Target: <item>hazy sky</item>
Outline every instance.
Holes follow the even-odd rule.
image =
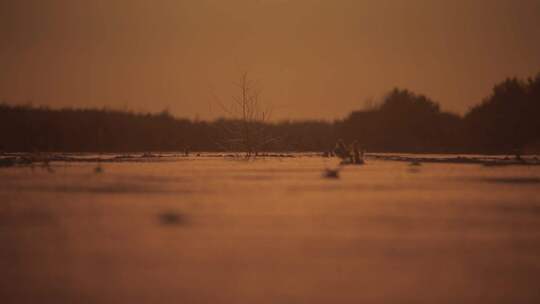
[[[272,106],[275,119],[337,118],[364,106],[367,99],[377,99],[394,86],[400,86],[430,96],[441,104],[443,109],[462,113],[489,93],[493,84],[508,76],[532,76],[540,71],[540,0],[235,0],[0,0],[0,100],[16,103],[32,103],[36,105],[125,108],[140,111],[158,111],[167,108],[176,116],[210,118],[222,114],[213,97],[218,95],[225,101],[233,95],[234,83],[242,71],[248,71],[262,86],[264,100]]]

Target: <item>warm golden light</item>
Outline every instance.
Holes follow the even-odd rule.
[[[0,67],[0,98],[11,103],[32,103],[40,105],[125,108],[156,112],[168,107],[176,116],[211,118],[221,115],[212,104],[212,94],[231,96],[232,85],[240,72],[248,71],[263,84],[265,98],[275,107],[274,119],[337,118],[363,106],[366,99],[378,99],[395,85],[426,94],[442,104],[443,109],[463,113],[489,93],[492,85],[506,76],[533,76],[540,67],[540,3],[534,0],[512,1],[505,0],[447,1],[416,0],[412,1],[339,0],[335,1],[309,0],[272,1],[238,0],[159,1],[131,0],[83,1],[54,0],[48,1],[30,0],[26,1],[3,1],[0,5]]]
[[[540,303],[540,0],[0,0],[0,304],[153,304],[160,303],[257,304],[292,303],[305,304],[410,303],[465,304]]]

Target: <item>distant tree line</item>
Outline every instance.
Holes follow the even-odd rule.
[[[265,137],[275,139],[267,142],[261,151],[330,151],[339,138],[349,142],[357,139],[367,151],[380,152],[461,153],[538,153],[540,149],[540,73],[536,77],[523,80],[515,78],[508,79],[496,85],[490,95],[463,116],[441,111],[439,105],[428,97],[398,88],[391,91],[380,104],[372,108],[353,112],[344,119],[331,122],[321,121],[298,121],[264,122]],[[19,106],[0,104],[0,151],[13,152],[53,151],[74,152],[131,152],[164,151],[221,151],[229,149],[222,144],[227,141],[227,131],[239,123],[231,119],[220,119],[208,122],[175,118],[166,111],[155,114],[145,114],[103,109],[65,109],[55,110],[41,107]]]

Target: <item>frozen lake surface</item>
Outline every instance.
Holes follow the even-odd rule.
[[[540,166],[512,166],[488,167],[475,164],[428,163],[416,167],[404,162],[369,159],[367,165],[344,167],[338,179],[322,178],[323,168],[336,166],[338,161],[316,157],[272,158],[250,161],[211,157],[173,157],[146,162],[111,162],[102,164],[103,172],[96,174],[94,162],[54,162],[48,170],[23,166],[0,169],[0,303],[430,303],[540,303]]]

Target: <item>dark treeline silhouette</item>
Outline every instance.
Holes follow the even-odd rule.
[[[424,152],[457,152],[464,149],[460,142],[463,135],[461,131],[462,120],[458,115],[442,112],[437,104],[425,96],[415,94],[406,90],[395,89],[387,95],[382,104],[370,110],[352,112],[343,122],[336,123],[338,132],[346,141],[357,140],[370,150],[381,151]]]
[[[439,105],[427,97],[406,90],[394,89],[382,101],[379,105],[365,110],[353,112],[345,119],[332,122],[318,121],[286,121],[274,123],[265,123],[264,134],[258,134],[269,139],[261,151],[329,151],[340,137],[349,143],[356,139],[364,149],[375,152],[467,153],[538,153],[540,145],[540,74],[534,78],[523,80],[515,78],[508,79],[495,86],[491,94],[463,116],[441,111]],[[156,114],[144,114],[101,109],[66,109],[56,110],[26,106],[14,106],[0,103],[0,148],[7,152],[63,151],[68,152],[132,152],[155,151],[224,151],[232,148],[222,144],[227,142],[225,131],[239,122],[233,120],[221,119],[209,122],[174,118],[166,111]]]
[[[227,131],[239,123],[234,120],[221,119],[211,122],[173,118],[167,111],[157,114],[142,114],[102,109],[66,109],[56,110],[26,106],[12,106],[0,103],[0,151],[11,152],[134,152],[159,151],[224,151],[236,148],[226,144]],[[267,123],[264,136],[275,139],[267,144],[262,150],[271,151],[315,151],[332,146],[336,138],[332,123],[309,121],[307,122],[293,122]]]
[[[540,73],[533,79],[521,80],[516,78],[508,79],[494,87],[492,94],[481,103],[470,110],[464,118],[465,140],[464,145],[475,151],[485,151],[495,153],[499,151],[519,151],[525,153],[537,153],[540,149]]]

